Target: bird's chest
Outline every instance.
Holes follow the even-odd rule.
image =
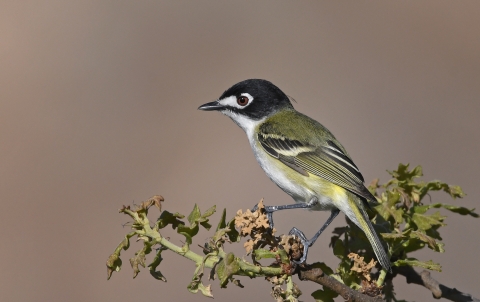
[[[291,196],[296,202],[308,202],[311,194],[305,185],[304,180],[305,176],[300,174],[286,166],[276,159],[267,154],[255,139],[249,137],[250,143],[255,157],[259,164],[271,180],[284,191]]]
[[[266,153],[258,141],[253,136],[248,135],[249,141],[256,159],[269,178],[279,187],[293,198],[297,202],[310,202],[314,197],[318,202],[318,204],[310,210],[330,210],[335,203],[333,196],[330,191],[331,184],[328,182],[313,175],[305,176],[292,169],[285,165],[275,158]]]

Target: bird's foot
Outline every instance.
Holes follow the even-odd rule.
[[[293,259],[292,260],[295,264],[299,265],[305,262],[307,258],[308,250],[308,249],[312,244],[312,242],[306,238],[305,234],[300,230],[295,227],[294,227],[290,230],[289,235],[296,237],[299,239],[303,246],[303,253],[299,260]]]
[[[272,216],[273,212],[275,212],[279,210],[296,209],[309,209],[318,204],[318,201],[315,197],[311,202],[307,203],[299,203],[287,205],[271,206],[264,206],[265,212],[268,218],[270,226],[273,230],[274,223],[273,225],[273,220]],[[257,210],[258,209],[258,205],[256,205],[251,211],[253,212]]]

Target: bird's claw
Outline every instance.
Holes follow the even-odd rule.
[[[301,242],[303,245],[303,252],[302,257],[298,260],[292,259],[291,261],[298,265],[302,264],[306,261],[308,252],[308,248],[311,246],[311,242],[307,239],[304,233],[295,227],[294,227],[290,230],[289,235],[298,237]]]
[[[273,230],[274,225],[273,220],[273,211],[274,213],[276,211],[276,207],[272,206],[264,206],[265,213],[268,219],[269,224],[271,229]],[[258,204],[256,204],[251,210],[251,212],[254,212],[258,210]]]
[[[267,216],[270,228],[273,229],[274,225],[273,220],[273,212],[267,212],[266,215]]]

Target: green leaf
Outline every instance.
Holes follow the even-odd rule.
[[[409,239],[405,241],[400,245],[403,247],[403,253],[406,254],[422,249],[425,247],[425,243],[417,239]],[[397,249],[397,245],[393,248],[396,250]]]
[[[344,259],[345,257],[345,253],[346,253],[344,244],[342,240],[341,239],[337,239],[335,242],[333,250],[335,256],[336,256],[340,259]]]
[[[408,170],[409,166],[409,164],[404,165],[400,163],[397,170],[392,171],[392,172],[387,170],[387,172],[400,181],[405,181],[409,180],[423,176],[422,166],[417,166],[410,171]]]
[[[347,250],[344,243],[341,239],[336,239],[335,243],[333,248],[335,256],[342,260],[337,268],[337,272],[341,278],[339,281],[352,288],[357,289],[361,288],[360,283],[361,281],[357,275],[358,274],[353,274],[351,270],[350,271],[351,265],[351,260],[346,256]],[[347,232],[345,241],[348,241],[348,237]],[[335,274],[331,276],[338,280],[338,278],[335,278]]]
[[[437,225],[442,226],[446,225],[442,222],[445,217],[441,216],[439,212],[437,212],[432,215],[425,215],[417,213],[413,214],[411,219],[417,226],[420,230],[425,230],[423,231],[430,229],[432,226]]]
[[[340,237],[342,235],[347,231],[348,227],[336,227],[332,232],[332,233],[337,235],[332,236],[330,240],[329,247],[333,247],[335,243]]]
[[[201,216],[201,217],[206,218],[212,215],[216,212],[216,205],[213,205],[213,206],[204,212]]]
[[[211,224],[206,221],[202,222],[200,222],[200,226],[201,225],[207,230],[211,230],[209,229],[213,226]]]
[[[454,213],[456,213],[462,215],[469,215],[478,219],[479,215],[473,211],[475,211],[475,209],[468,209],[468,208],[451,205],[439,203],[434,203],[436,204],[432,204],[420,206],[416,206],[412,208],[415,213],[424,214],[428,209],[435,208],[444,208]]]
[[[462,198],[466,195],[465,194],[461,188],[462,187],[456,186],[451,186],[446,183],[436,180],[437,181],[432,181],[425,184],[420,188],[420,194],[422,199],[429,191],[437,191],[442,190],[447,193],[454,199],[458,198]]]
[[[204,296],[208,297],[213,298],[213,295],[211,289],[211,285],[205,286],[201,281],[201,279],[203,275],[203,273],[198,273],[200,274],[195,274],[191,282],[187,287],[188,290],[193,293],[197,293],[200,289],[200,291]]]
[[[208,217],[215,213],[216,209],[215,205],[210,208],[202,215],[198,206],[195,204],[193,209],[192,211],[187,218],[190,224],[190,228],[193,229],[199,224],[203,226],[205,229],[209,230],[212,226],[209,222],[209,221]]]
[[[417,231],[413,231],[409,234],[411,238],[415,238],[427,243],[430,249],[442,253],[445,251],[443,247],[444,247],[444,243],[439,243],[433,238],[424,233]]]
[[[160,264],[163,259],[161,256],[161,252],[164,250],[160,248],[157,253],[152,262],[148,265],[150,273],[155,279],[165,282],[167,281],[163,274],[159,271],[156,270],[156,269]]]
[[[224,207],[222,214],[222,215],[218,224],[216,230],[217,231],[221,229],[224,229],[226,226],[226,210]]]
[[[426,262],[423,262],[418,260],[414,258],[406,258],[408,259],[398,260],[393,263],[394,266],[414,266],[436,271],[441,272],[441,266],[438,264],[430,260]]]
[[[179,225],[178,227],[177,230],[178,233],[185,236],[187,244],[189,245],[192,244],[192,238],[198,233],[199,229],[198,225],[196,223],[192,226]]]
[[[311,296],[318,302],[334,302],[334,298],[338,296],[338,294],[334,291],[329,288],[325,287],[323,287],[323,290],[318,290],[312,293]]]
[[[474,212],[475,210],[475,208],[471,209],[468,209],[464,207],[460,207],[446,204],[442,204],[442,207],[452,212],[462,215],[469,215],[473,217],[478,218],[479,216],[479,214]]]
[[[374,208],[382,218],[388,221],[391,216],[396,224],[400,224],[403,220],[402,213],[403,215],[403,209],[397,209],[396,206],[400,199],[400,193],[396,192],[387,191],[386,197],[386,201],[385,201],[374,207]]]
[[[240,266],[238,262],[238,260],[234,255],[233,253],[228,253],[225,258],[224,258],[218,263],[216,271],[218,278],[219,276],[220,285],[223,289],[227,284],[230,277],[235,274],[240,270]]]
[[[227,232],[227,236],[228,236],[230,241],[233,242],[239,242],[241,239],[240,233],[236,230],[235,225],[235,218],[232,218],[228,224],[229,231]]]
[[[183,219],[185,216],[181,214],[177,213],[173,214],[167,211],[163,211],[156,223],[157,223],[159,229],[161,229],[171,224],[173,229],[175,229],[180,225],[184,225],[185,223],[179,219]]]
[[[191,226],[192,225],[201,217],[201,215],[200,210],[197,204],[195,204],[193,210],[191,212],[188,216],[188,218],[187,218]]]

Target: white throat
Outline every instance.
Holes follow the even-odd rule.
[[[221,112],[225,115],[226,115],[232,119],[238,126],[244,130],[247,135],[250,142],[254,135],[255,128],[265,120],[265,118],[258,120],[253,120],[243,115],[238,114],[229,110],[224,110]]]

